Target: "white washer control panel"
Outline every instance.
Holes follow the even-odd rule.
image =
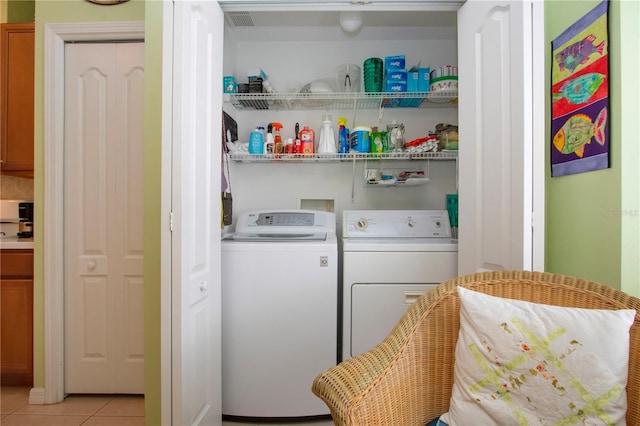
[[[383,238],[387,237],[400,238],[431,238],[436,237],[451,238],[451,230],[447,210],[369,210],[348,211],[343,211],[343,238]]]
[[[264,210],[243,212],[239,214],[236,229],[236,234],[292,234],[315,233],[324,233],[335,234],[335,214],[331,212],[312,211],[308,210]]]

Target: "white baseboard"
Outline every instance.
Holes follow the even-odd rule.
[[[29,399],[28,403],[31,405],[43,405],[45,402],[45,389],[43,388],[32,388],[29,393]]]

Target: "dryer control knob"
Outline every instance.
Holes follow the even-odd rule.
[[[368,223],[366,219],[362,218],[360,219],[358,219],[355,223],[355,228],[360,231],[363,231],[367,229],[368,225]]]

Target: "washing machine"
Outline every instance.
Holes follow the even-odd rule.
[[[302,418],[330,415],[327,406],[310,391],[313,379],[321,372],[337,364],[338,356],[338,250],[335,213],[305,210],[263,210],[243,213],[239,215],[234,233],[222,241],[222,417],[231,420],[235,418],[255,419]]]
[[[350,210],[343,212],[343,232],[342,239],[343,273],[342,360],[347,359],[367,351],[379,344],[390,332],[410,305],[426,291],[447,280],[457,276],[458,245],[457,240],[451,237],[451,230],[447,210]]]

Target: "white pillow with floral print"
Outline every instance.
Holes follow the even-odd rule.
[[[456,347],[454,371],[454,383],[449,411],[440,418],[450,426],[466,425],[624,425],[627,404],[626,393],[629,347],[629,330],[636,314],[635,310],[601,310],[559,307],[496,297],[458,287],[461,302],[459,339]]]

